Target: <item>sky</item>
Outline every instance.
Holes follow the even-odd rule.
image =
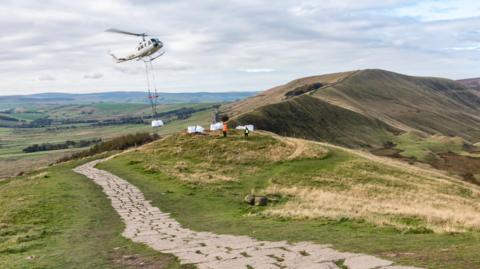
[[[109,55],[109,51],[122,55],[134,52],[139,39],[135,37],[105,32],[109,27],[128,31],[150,33],[164,42],[166,54],[154,61],[158,90],[163,92],[228,91],[261,91],[300,77],[369,68],[378,68],[411,75],[447,77],[453,79],[480,77],[480,1],[461,0],[453,1],[431,0],[422,1],[372,0],[275,1],[247,0],[234,1],[130,0],[117,1],[103,0],[61,1],[57,0],[16,1],[0,0],[0,95],[26,94],[45,92],[61,92],[74,93],[116,91],[142,91],[147,88],[143,62],[116,63]]]

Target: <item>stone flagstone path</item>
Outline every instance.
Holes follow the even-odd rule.
[[[415,267],[396,266],[390,261],[367,255],[336,251],[328,246],[306,242],[297,243],[261,241],[245,236],[224,235],[207,232],[196,232],[182,227],[177,221],[150,204],[139,189],[126,181],[104,170],[96,169],[95,165],[104,160],[97,160],[75,168],[74,171],[91,179],[101,187],[111,201],[113,207],[118,213],[126,224],[126,228],[122,235],[136,242],[143,243],[158,251],[165,253],[170,253],[178,257],[182,264],[194,264],[201,269],[225,268],[232,269],[245,269],[249,268],[266,269],[274,268],[329,269],[340,268],[334,263],[343,260],[343,265],[350,269],[409,269]]]

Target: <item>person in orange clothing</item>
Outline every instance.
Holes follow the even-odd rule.
[[[223,137],[227,137],[228,127],[227,123],[225,120],[223,123]]]

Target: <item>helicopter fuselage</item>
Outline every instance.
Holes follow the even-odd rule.
[[[152,38],[150,39],[141,41],[138,45],[137,48],[137,53],[138,57],[144,57],[152,55],[163,47],[163,43],[159,40],[156,38]]]
[[[128,61],[136,59],[137,60],[141,60],[147,57],[151,56],[157,52],[163,47],[163,43],[157,38],[152,38],[148,39],[143,40],[138,44],[135,52],[125,57],[116,57],[115,55],[111,54],[115,59],[117,62],[121,62]]]

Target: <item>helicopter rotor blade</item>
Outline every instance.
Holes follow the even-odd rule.
[[[123,34],[137,36],[146,37],[144,36],[149,36],[148,34],[144,33],[134,33],[126,31],[120,30],[114,28],[110,28],[105,31],[108,32]]]

